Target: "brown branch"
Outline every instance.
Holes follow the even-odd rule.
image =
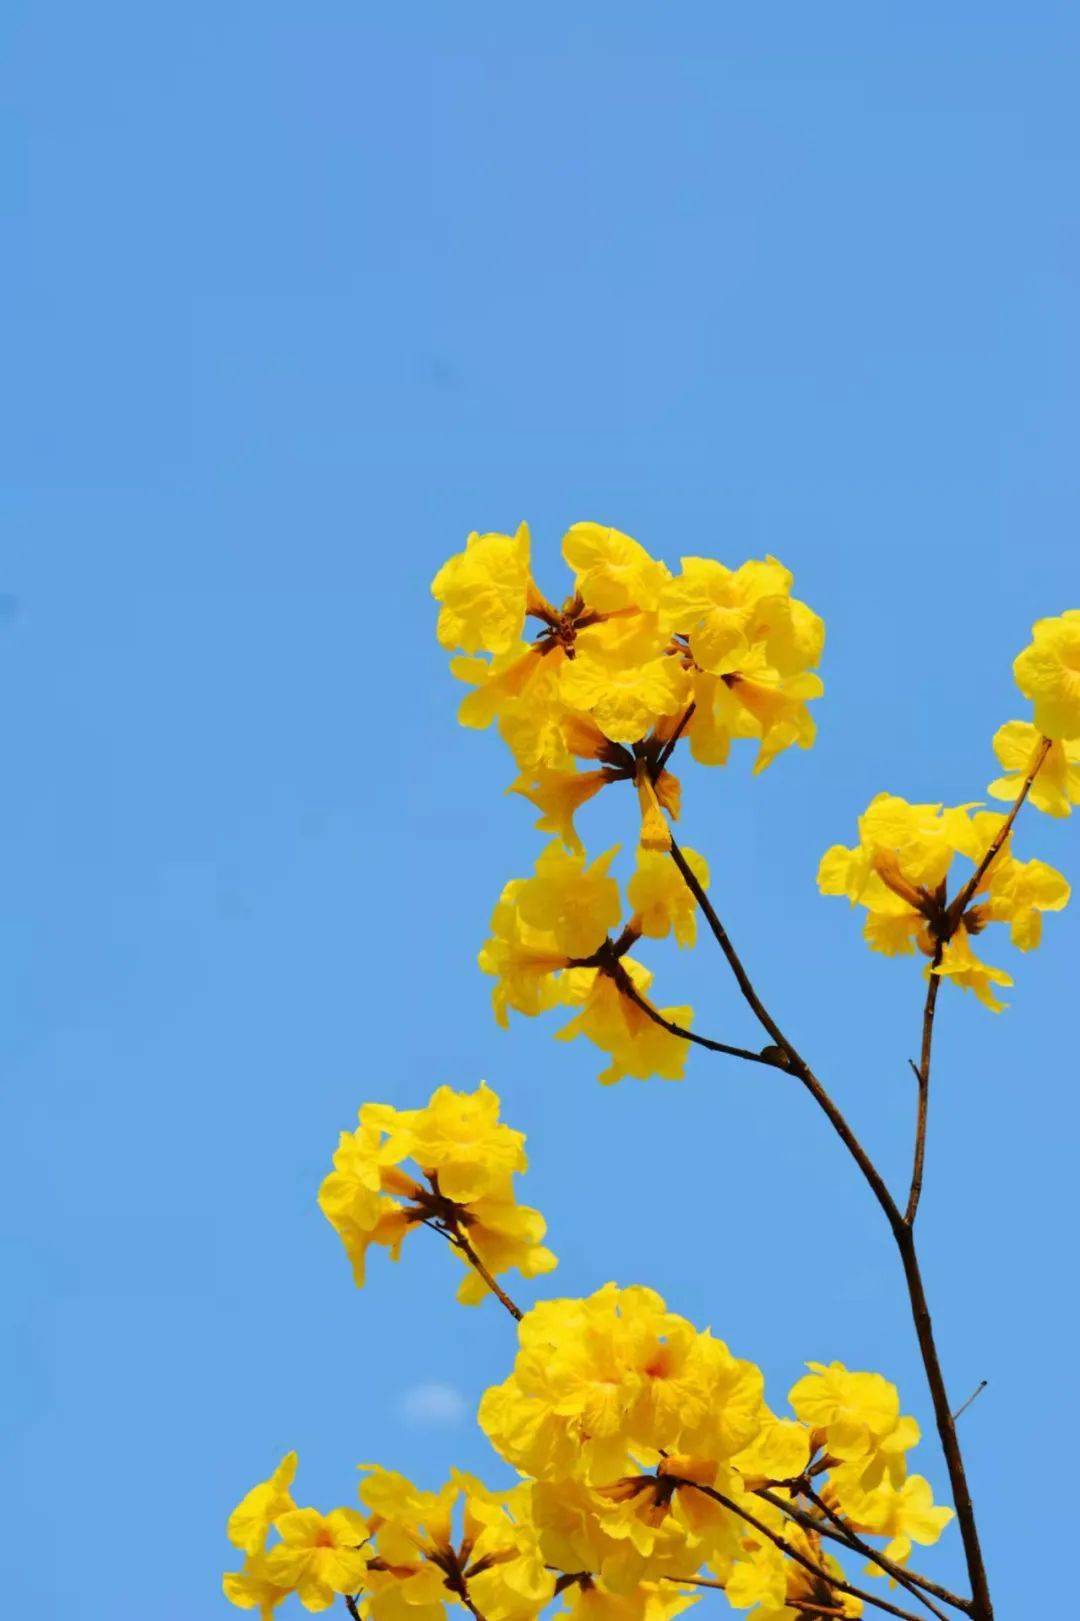
[[[842,1533],[797,1507],[794,1503],[777,1496],[767,1488],[758,1488],[755,1494],[789,1516],[799,1525],[848,1549],[863,1553],[894,1579],[914,1588],[920,1588],[965,1613],[970,1613],[972,1606],[971,1600],[960,1596],[930,1579],[899,1564],[880,1551],[863,1542],[844,1524]]]
[[[691,702],[683,713],[672,734],[664,746],[659,755],[652,774],[654,783],[665,768],[685,728],[694,714],[697,703]]]
[[[977,1398],[988,1385],[988,1380],[984,1378],[978,1385],[969,1397],[953,1412],[952,1417],[954,1423],[974,1402]]]
[[[835,1576],[793,1547],[756,1516],[714,1488],[697,1482],[675,1476],[664,1476],[668,1480],[673,1480],[677,1486],[692,1488],[711,1498],[744,1520],[769,1540],[783,1553],[817,1579],[839,1592],[846,1593],[905,1621],[923,1621],[923,1618],[853,1585]]]
[[[1016,819],[1052,746],[1052,740],[1043,737],[1010,811],[969,880],[958,893],[948,907],[947,916],[950,927],[954,930],[990,866],[1009,836]]]
[[[904,1221],[909,1228],[914,1225],[922,1191],[928,1118],[930,1068],[934,1018],[941,977],[936,971],[940,964],[944,946],[938,942],[931,965],[923,1015],[920,1063],[915,1072],[918,1086],[917,1119],[912,1174]]]
[[[945,1458],[972,1590],[972,1615],[979,1621],[993,1621],[993,1608],[965,1468],[954,1425],[915,1247],[913,1229],[907,1225],[885,1182],[824,1086],[780,1029],[760,999],[713,906],[673,838],[670,852],[689,889],[693,894],[729,964],[746,1001],[788,1060],[788,1065],[821,1108],[862,1173],[887,1220],[900,1253],[916,1335],[931,1396],[939,1438]],[[1016,803],[994,842],[1000,847],[1049,747],[1048,743],[1030,772]],[[992,847],[975,873],[976,883],[996,852]]]
[[[463,1231],[459,1228],[447,1235],[451,1243],[462,1253],[490,1290],[514,1319],[520,1322],[523,1316],[523,1312],[501,1287],[477,1254]]]
[[[629,974],[621,964],[616,964],[607,970],[622,995],[634,1004],[653,1022],[670,1034],[715,1052],[778,1068],[775,1060],[755,1051],[713,1040],[670,1021],[662,1014],[638,991]]]
[[[746,970],[708,896],[676,842],[672,837],[670,854],[698,904],[726,958],[746,1001],[786,1061],[782,1066],[794,1073],[822,1109],[858,1166],[892,1227],[902,1225],[903,1218],[883,1179],[836,1104],[803,1058],[783,1033],[760,999]]]
[[[805,1494],[821,1513],[839,1529],[851,1545],[872,1562],[891,1575],[917,1599],[940,1621],[949,1621],[943,1611],[939,1609],[925,1593],[920,1591],[913,1578],[899,1565],[894,1565],[890,1572],[887,1566],[880,1563],[877,1551],[856,1533],[807,1482],[804,1487]]]

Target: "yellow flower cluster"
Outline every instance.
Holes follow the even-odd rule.
[[[1010,974],[983,961],[971,943],[990,923],[1008,923],[1012,945],[1026,952],[1040,943],[1043,912],[1061,910],[1070,898],[1070,886],[1061,873],[1040,860],[1019,861],[1011,854],[1012,830],[1005,815],[983,811],[978,805],[911,804],[896,795],[876,795],[858,822],[859,842],[855,847],[832,846],[821,859],[817,882],[823,894],[844,896],[867,909],[864,936],[872,949],[892,956],[917,950],[930,959],[927,970],[973,992],[990,1010],[1002,1010],[993,987],[1013,984]],[[992,742],[1005,773],[987,787],[993,798],[1015,801],[1025,794],[1034,806],[1056,817],[1066,816],[1080,799],[1080,611],[1070,610],[1059,618],[1039,621],[1034,627],[1034,642],[1015,659],[1014,672],[1021,691],[1034,700],[1034,722],[1010,721],[1000,728]],[[971,861],[972,869],[950,898],[947,881],[956,855]]]
[[[358,1287],[364,1284],[367,1249],[373,1244],[385,1247],[396,1261],[405,1236],[421,1223],[442,1232],[467,1267],[457,1298],[465,1304],[478,1304],[489,1291],[475,1264],[476,1258],[493,1277],[513,1269],[530,1278],[552,1271],[557,1258],[541,1244],[547,1227],[539,1211],[516,1203],[512,1177],[527,1168],[523,1134],[499,1121],[499,1097],[483,1084],[471,1095],[442,1085],[421,1110],[399,1110],[387,1104],[366,1104],[360,1109],[358,1130],[342,1133],[333,1166],[319,1190],[319,1205],[343,1241]],[[405,1160],[414,1163],[414,1174],[401,1168]]]
[[[465,548],[438,571],[431,589],[439,604],[438,639],[452,653],[451,672],[473,688],[458,711],[463,725],[484,728],[496,719],[521,773],[514,786],[541,810],[540,828],[557,832],[575,848],[574,812],[610,781],[633,781],[643,797],[645,843],[664,849],[667,831],[660,810],[678,814],[678,786],[662,768],[678,737],[687,737],[694,758],[705,764],[724,764],[733,738],[758,741],[757,771],[792,744],[808,748],[816,730],[805,704],[822,693],[816,669],[825,639],[823,622],[791,593],[793,575],[774,558],[746,562],[734,571],[709,558],[685,557],[678,576],[621,531],[592,523],[577,523],[563,537],[562,554],[573,575],[573,589],[558,608],[546,599],[531,577],[529,532],[471,534]],[[534,640],[523,640],[527,618],[538,622]],[[579,771],[576,760],[596,762],[591,769]]]
[[[1025,952],[1040,943],[1042,912],[1062,909],[1069,899],[1070,886],[1058,871],[1038,860],[1022,862],[1011,856],[1011,833],[1006,837],[959,914],[948,896],[947,879],[955,856],[967,857],[976,867],[1004,826],[1005,816],[968,806],[946,807],[935,804],[912,804],[894,795],[878,794],[859,820],[859,842],[855,847],[833,846],[822,856],[817,881],[823,894],[845,896],[868,911],[863,934],[872,949],[892,956],[918,950],[931,959],[927,972],[946,977],[997,1012],[1004,1005],[995,998],[993,987],[1013,984],[1008,973],[981,960],[970,943],[991,922],[1009,923],[1012,943]]]
[[[535,1307],[519,1323],[519,1350],[510,1377],[483,1397],[479,1421],[497,1451],[523,1478],[510,1491],[492,1492],[473,1477],[455,1472],[440,1492],[423,1492],[401,1475],[367,1465],[358,1491],[364,1511],[297,1509],[290,1494],[295,1454],[248,1494],[229,1520],[229,1536],[247,1557],[242,1571],[224,1577],[227,1597],[266,1616],[291,1592],[311,1611],[326,1608],[336,1595],[347,1595],[354,1612],[373,1621],[443,1621],[447,1605],[461,1605],[487,1621],[530,1621],[557,1596],[579,1621],[667,1621],[696,1600],[695,1582],[722,1587],[733,1607],[752,1610],[756,1621],[789,1621],[817,1604],[834,1614],[840,1569],[816,1528],[828,1511],[863,1536],[886,1540],[888,1557],[902,1564],[913,1542],[934,1542],[952,1513],[934,1504],[925,1478],[907,1474],[906,1455],[920,1438],[915,1420],[901,1414],[896,1389],[879,1375],[814,1363],[790,1393],[793,1417],[777,1418],[764,1401],[762,1371],[675,1313],[649,1288],[608,1285],[586,1299],[549,1301]],[[861,1614],[859,1600],[844,1597],[844,1615]],[[818,1520],[798,1505],[813,1504]]]
[[[631,911],[622,929],[623,909],[617,882],[610,872],[617,846],[589,864],[583,850],[568,850],[553,840],[539,855],[533,877],[507,883],[492,916],[492,934],[479,953],[480,969],[497,979],[492,994],[496,1019],[505,1028],[510,1009],[533,1017],[559,1005],[578,1010],[558,1035],[563,1041],[584,1034],[611,1059],[599,1079],[607,1085],[624,1077],[681,1079],[688,1043],[664,1024],[687,1030],[693,1018],[690,1006],[654,1008],[646,996],[653,976],[627,953],[638,939],[673,936],[681,947],[693,945],[696,931],[694,900],[675,865],[666,856],[638,846],[636,868],[626,889]],[[683,853],[702,887],[708,884],[708,867],[697,853],[687,849]]]

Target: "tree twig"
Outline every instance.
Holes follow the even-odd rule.
[[[1052,741],[1044,737],[1041,741],[1011,809],[968,882],[961,889],[948,907],[947,917],[951,927],[955,928],[989,868],[1010,834],[1015,821],[1052,746]]]
[[[464,1232],[459,1228],[447,1236],[452,1244],[459,1250],[482,1279],[492,1293],[515,1320],[520,1322],[524,1313],[501,1287],[489,1270],[479,1257]]]
[[[933,1405],[937,1430],[946,1462],[972,1590],[972,1615],[979,1621],[993,1621],[993,1609],[966,1472],[952,1417],[911,1227],[906,1222],[881,1175],[832,1098],[764,1006],[709,899],[673,838],[670,853],[703,913],[751,1009],[785,1055],[791,1069],[814,1098],[858,1166],[888,1222],[900,1254],[916,1335]],[[1041,762],[1039,758],[998,837],[1002,843]],[[992,850],[980,865],[983,871],[993,857]]]
[[[988,1385],[988,1380],[984,1378],[977,1386],[970,1396],[953,1412],[952,1417],[954,1423],[974,1402],[977,1398]]]
[[[739,1058],[751,1062],[777,1067],[776,1061],[758,1052],[721,1042],[708,1038],[669,1020],[638,991],[629,974],[620,963],[607,970],[621,993],[655,1023],[670,1034],[715,1052]]]
[[[880,1551],[865,1544],[845,1525],[842,1533],[804,1511],[791,1501],[779,1497],[767,1488],[758,1488],[755,1494],[789,1516],[799,1525],[850,1550],[862,1552],[895,1580],[912,1584],[957,1609],[969,1614],[972,1607],[971,1600],[960,1596],[930,1579],[899,1564]]]
[[[846,1593],[905,1621],[924,1621],[921,1617],[865,1590],[861,1589],[834,1575],[786,1542],[782,1537],[748,1510],[712,1487],[677,1476],[664,1476],[669,1480],[674,1480],[678,1486],[691,1488],[709,1497],[741,1518],[769,1540],[784,1554],[816,1578],[837,1591]]]
[[[944,947],[938,942],[931,965],[923,1015],[920,1063],[915,1071],[918,1084],[917,1119],[912,1173],[904,1221],[909,1228],[914,1224],[922,1192],[928,1119],[929,1089],[933,1028],[937,997],[940,986],[940,976],[936,971],[940,964]]]

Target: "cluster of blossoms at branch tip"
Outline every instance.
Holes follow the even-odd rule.
[[[547,1227],[539,1211],[516,1203],[512,1177],[527,1168],[523,1134],[500,1122],[498,1096],[483,1084],[471,1095],[442,1085],[422,1109],[400,1110],[386,1104],[366,1104],[360,1109],[358,1130],[341,1134],[332,1172],[319,1188],[319,1205],[343,1241],[358,1287],[364,1284],[367,1250],[373,1244],[386,1248],[397,1261],[405,1237],[420,1224],[442,1233],[468,1269],[457,1294],[462,1304],[478,1304],[490,1292],[475,1264],[477,1259],[493,1277],[513,1269],[530,1278],[552,1271],[557,1259],[542,1243]],[[417,1168],[411,1173],[401,1167],[408,1160]]]
[[[1012,826],[1007,815],[983,811],[979,805],[911,804],[895,795],[878,794],[858,821],[859,842],[853,849],[835,844],[822,857],[817,878],[822,893],[843,896],[867,909],[864,936],[872,949],[890,955],[920,952],[930,959],[926,970],[972,992],[994,1012],[1004,1007],[993,988],[1013,984],[1009,973],[984,961],[971,944],[991,923],[1008,923],[1012,944],[1025,953],[1040,944],[1043,912],[1061,910],[1070,898],[1070,886],[1062,874],[1041,860],[1022,861],[1012,856]],[[1015,802],[1024,790],[1034,806],[1055,817],[1067,816],[1080,800],[1080,610],[1070,610],[1060,617],[1036,622],[1032,642],[1013,662],[1020,692],[1034,701],[1034,721],[1011,720],[998,730],[992,744],[1005,773],[986,790],[994,798]],[[950,899],[947,881],[956,856],[969,860],[972,867]]]
[[[654,1009],[647,996],[653,975],[627,953],[639,939],[673,936],[680,946],[693,945],[696,931],[695,900],[669,858],[639,845],[636,868],[626,889],[631,912],[625,922],[618,884],[609,871],[618,846],[589,863],[583,851],[568,850],[553,840],[540,854],[532,877],[507,883],[492,916],[492,934],[478,955],[480,968],[497,979],[492,995],[496,1019],[505,1027],[510,1009],[533,1016],[562,1005],[576,1014],[559,1033],[559,1040],[585,1035],[611,1059],[600,1078],[606,1085],[623,1077],[680,1079],[683,1071],[688,1043],[659,1020],[686,1030],[692,1022],[692,1009],[684,1005]],[[702,887],[708,885],[708,866],[696,852],[685,850],[684,855]]]
[[[558,608],[545,598],[530,575],[530,532],[471,534],[466,547],[439,570],[431,588],[440,605],[438,640],[453,653],[451,672],[473,688],[458,710],[463,725],[482,728],[497,720],[520,773],[513,786],[542,812],[538,826],[578,847],[574,813],[611,781],[634,782],[642,803],[642,839],[648,848],[665,849],[669,838],[664,813],[677,818],[680,787],[664,766],[677,739],[686,738],[694,758],[707,766],[726,763],[732,739],[756,740],[758,772],[789,746],[810,747],[816,727],[805,705],[824,690],[815,672],[824,644],[824,623],[791,592],[793,575],[774,558],[750,561],[733,570],[710,558],[686,557],[677,576],[628,535],[595,523],[577,523],[563,537],[562,554],[573,575],[573,589]],[[527,619],[538,622],[533,641],[523,640]]]
[[[932,1543],[952,1515],[935,1504],[926,1479],[907,1473],[906,1455],[920,1438],[917,1424],[901,1413],[896,1388],[879,1375],[815,1363],[790,1391],[791,1417],[779,1417],[765,1404],[762,1371],[678,1315],[651,1289],[608,1285],[586,1299],[549,1301],[532,1308],[519,1324],[519,1350],[510,1377],[483,1397],[479,1422],[498,1453],[520,1473],[520,1483],[500,1493],[457,1471],[439,1492],[422,1491],[401,1475],[367,1465],[358,1491],[363,1510],[298,1508],[291,1495],[295,1453],[246,1496],[229,1520],[228,1535],[245,1556],[243,1569],[225,1576],[225,1593],[236,1604],[268,1615],[293,1592],[310,1611],[327,1608],[339,1594],[370,1621],[443,1621],[448,1606],[459,1605],[488,1621],[529,1621],[556,1599],[577,1621],[666,1621],[696,1601],[702,1584],[723,1589],[731,1605],[760,1621],[795,1621],[818,1608],[857,1617],[862,1602],[833,1585],[843,1574],[822,1543],[831,1515],[884,1544],[885,1556],[902,1566],[914,1542]]]

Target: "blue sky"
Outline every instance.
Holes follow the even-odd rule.
[[[925,1424],[929,1414],[883,1223],[809,1104],[778,1076],[695,1053],[684,1084],[597,1086],[594,1052],[530,1021],[499,1033],[474,958],[501,883],[527,870],[540,844],[497,739],[460,732],[426,588],[469,530],[532,523],[540,582],[560,592],[559,536],[578,518],[618,524],[665,557],[781,555],[829,626],[819,744],[751,782],[745,768],[687,774],[684,839],[711,859],[717,902],[774,1007],[897,1178],[908,1154],[920,986],[915,966],[870,956],[845,905],[816,896],[816,861],[880,788],[923,799],[974,800],[991,776],[990,734],[1019,709],[1009,669],[1034,617],[1078,604],[1076,10],[1059,5],[461,6],[9,5],[2,27],[5,360],[0,647],[5,708],[2,1249],[13,1333],[5,1337],[4,1590],[12,1614],[165,1621],[223,1615],[224,1518],[238,1494],[295,1445],[304,1501],[351,1503],[357,1462],[377,1458],[434,1485],[453,1461],[500,1476],[469,1414],[513,1351],[508,1321],[454,1306],[449,1259],[422,1233],[359,1294],[313,1199],[337,1135],[367,1098],[414,1104],[439,1083],[495,1085],[533,1153],[526,1194],[548,1213],[563,1293],[641,1280],[763,1365],[778,1403],[808,1357],[881,1368]],[[1035,1613],[1053,1601],[1060,1564],[1035,1559],[1047,1498],[1024,1487],[1075,1424],[1075,1045],[1070,1034],[1080,930],[1075,912],[1051,919],[1038,957],[1014,962],[1013,1007],[998,1019],[945,988],[922,1237],[946,1366],[957,1402],[985,1377],[990,1387],[961,1422],[1001,1614]],[[650,954],[664,996],[695,1003],[699,1027],[738,1042],[755,1036],[715,953]],[[1030,816],[1019,848],[1078,872],[1077,828]],[[631,804],[614,796],[585,825],[594,841],[632,838]],[[925,1564],[959,1581],[955,1532]],[[929,1441],[920,1462],[942,1493],[944,1472]]]

